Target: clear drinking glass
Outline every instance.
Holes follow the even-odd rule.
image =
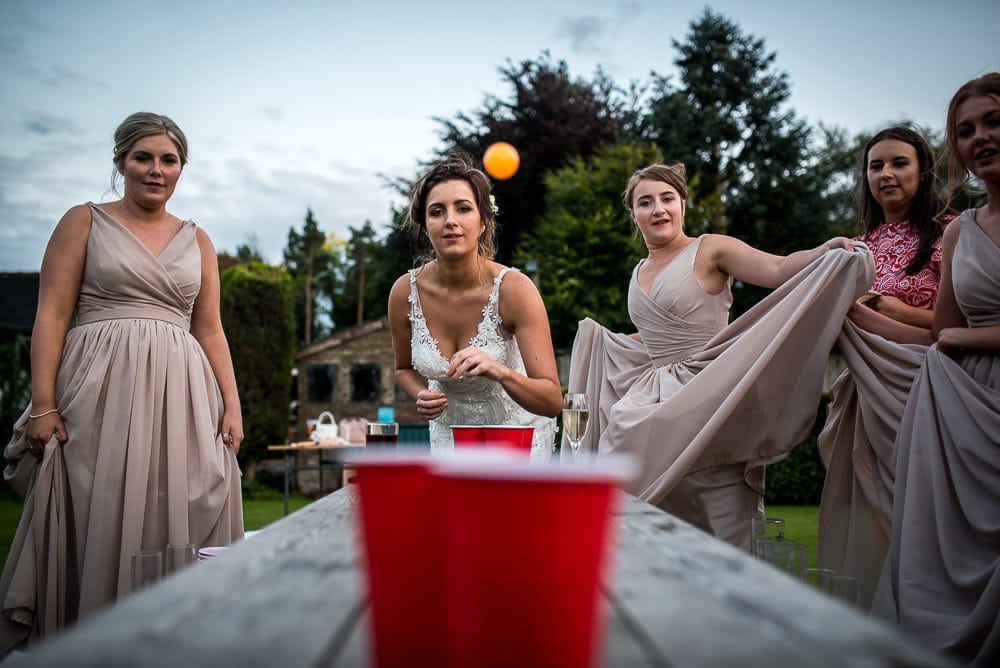
[[[750,544],[751,554],[763,560],[764,556],[760,550],[760,539],[784,540],[784,520],[779,518],[771,518],[755,517],[750,520],[751,539]]]
[[[149,585],[153,584],[161,578],[163,566],[162,552],[158,550],[136,552],[131,554],[131,579],[132,591],[135,592]]]
[[[805,579],[806,583],[815,588],[828,594],[832,594],[833,578],[836,576],[833,570],[821,568],[808,568],[805,573]]]
[[[193,544],[171,544],[167,546],[165,568],[167,576],[172,573],[196,562],[196,546]]]
[[[581,393],[567,393],[564,397],[562,415],[563,429],[571,446],[575,458],[586,430],[589,418],[589,410],[586,395]]]
[[[831,590],[833,595],[853,607],[860,607],[860,597],[857,579],[853,577],[840,575],[834,575],[831,579]]]

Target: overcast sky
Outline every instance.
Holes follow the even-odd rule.
[[[776,0],[699,2],[689,1],[506,0],[497,2],[427,0],[279,1],[181,0],[156,4],[100,0],[0,0],[0,271],[36,271],[55,222],[74,203],[118,199],[110,190],[113,129],[128,114],[141,109],[171,115],[189,137],[190,161],[168,209],[205,227],[219,250],[233,251],[242,242],[259,246],[268,261],[279,262],[290,226],[299,228],[309,207],[323,229],[345,238],[368,219],[383,234],[393,205],[402,204],[380,175],[410,178],[439,145],[437,118],[480,109],[485,96],[510,94],[497,72],[508,61],[537,60],[546,49],[555,61],[566,60],[572,76],[590,78],[599,64],[618,84],[648,80],[650,72],[674,74],[672,39],[684,40],[691,21],[709,7],[737,22],[744,32],[763,39],[792,83],[791,107],[804,119],[862,132],[905,117],[939,132],[949,97],[963,81],[1000,67],[1000,2],[993,0],[912,1],[906,2]]]

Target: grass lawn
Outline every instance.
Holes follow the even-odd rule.
[[[800,543],[805,543],[809,548],[811,566],[815,565],[818,506],[789,506],[767,505],[766,510],[767,518],[780,518],[785,520],[785,536]],[[258,488],[246,491],[243,502],[245,529],[249,531],[259,529],[283,517],[283,495],[278,491]],[[0,490],[0,569],[5,562],[21,513],[22,501],[14,492],[8,488]],[[290,513],[311,503],[314,499],[303,496],[291,496],[290,501]]]
[[[243,501],[245,530],[250,531],[259,529],[283,517],[284,513],[283,495],[276,491],[270,494],[257,491],[246,495]],[[21,515],[22,501],[11,489],[0,489],[0,569],[5,562]],[[290,496],[289,511],[293,512],[311,503],[314,499],[303,496]]]
[[[810,568],[816,566],[816,555],[818,516],[818,506],[791,506],[765,505],[765,514],[768,519],[785,519],[785,536],[797,542],[807,544],[809,551]]]

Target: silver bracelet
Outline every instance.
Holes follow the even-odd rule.
[[[37,419],[43,417],[52,413],[58,413],[60,409],[54,408],[36,415],[29,414],[28,417],[30,419]]]

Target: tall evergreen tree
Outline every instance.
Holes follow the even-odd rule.
[[[340,262],[334,250],[327,242],[326,234],[320,229],[311,209],[308,208],[302,231],[289,228],[288,242],[284,252],[285,266],[295,284],[295,300],[296,340],[303,345],[309,345],[312,341],[328,332],[330,326],[317,317],[322,310],[319,304],[324,300],[328,313],[332,308],[332,302],[338,286]]]
[[[348,328],[384,314],[386,310],[385,302],[388,298],[388,288],[384,286],[378,271],[382,265],[378,260],[385,252],[383,245],[377,238],[375,229],[367,219],[361,228],[350,227],[350,238],[347,242],[344,252],[346,265],[340,291],[333,303],[333,316],[336,330]]]
[[[831,174],[815,159],[812,130],[787,107],[790,91],[787,74],[775,68],[776,54],[766,50],[764,40],[744,34],[736,23],[708,9],[691,23],[689,33],[683,42],[674,41],[679,80],[676,85],[667,77],[654,76],[649,112],[643,122],[643,134],[659,146],[668,160],[682,161],[688,169],[692,203],[689,221],[693,228],[729,234],[767,251],[783,254],[817,245],[836,231],[830,201],[824,197]],[[740,312],[763,295],[757,290],[737,290],[735,311]],[[697,208],[701,202],[709,204],[703,212]]]

